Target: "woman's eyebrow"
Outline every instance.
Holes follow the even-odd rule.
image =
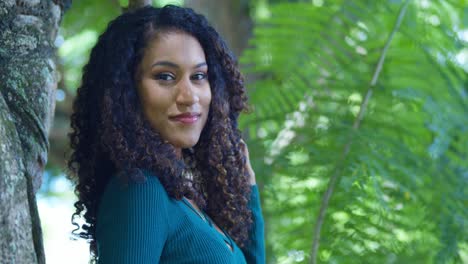
[[[172,62],[168,61],[158,61],[152,65],[152,67],[159,66],[165,66],[177,69],[181,68],[180,67],[180,66]],[[202,62],[197,64],[193,67],[194,69],[199,68],[205,66],[207,66],[207,64],[206,62]]]
[[[155,63],[151,66],[153,67],[158,66],[165,66],[173,68],[181,68],[178,65],[169,61],[159,61]]]
[[[200,63],[194,66],[196,67],[193,68],[200,68],[204,66],[207,66],[207,63],[205,62],[201,62],[203,63]]]

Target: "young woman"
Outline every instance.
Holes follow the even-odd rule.
[[[72,221],[81,231],[77,235],[88,240],[93,260],[106,263],[265,263],[263,221],[255,178],[248,157],[248,151],[237,125],[238,115],[248,107],[244,84],[235,59],[220,36],[208,23],[204,17],[190,9],[168,5],[162,8],[145,7],[120,16],[110,23],[92,51],[73,105],[71,143],[72,151],[69,167],[76,185],[75,189],[78,199]],[[81,226],[75,220],[82,215],[85,221]]]

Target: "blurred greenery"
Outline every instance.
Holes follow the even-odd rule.
[[[410,0],[399,29],[395,26],[406,0],[373,1],[316,0],[310,1],[251,0],[251,15],[255,25],[249,48],[241,55],[242,70],[249,76],[248,87],[253,113],[242,117],[240,123],[246,135],[254,167],[262,193],[263,206],[267,229],[267,254],[269,263],[310,263],[315,226],[322,206],[325,212],[320,234],[317,262],[324,263],[468,263],[468,87],[468,0]],[[63,153],[66,147],[64,134],[68,131],[70,104],[90,49],[109,21],[121,12],[128,0],[100,1],[76,0],[63,21],[61,31],[64,40],[59,50],[63,79],[59,87],[66,96],[57,102],[56,118],[51,136],[51,146],[61,146],[52,151],[48,169],[59,172],[63,165]],[[337,180],[328,204],[324,206],[323,198],[333,177]],[[390,43],[380,73],[375,74],[386,43]],[[165,4],[169,1],[154,1],[155,5]]]
[[[467,55],[468,1],[410,1],[401,24],[390,43],[380,75],[372,85],[379,59],[406,1],[335,1],[276,1],[273,5],[261,0],[250,49],[245,51],[241,59],[245,71],[256,76],[250,86],[250,98],[255,108],[254,114],[243,117],[242,124],[249,132],[254,165],[263,187],[264,209],[267,222],[268,255],[271,262],[286,263],[311,261],[312,243],[320,208],[326,211],[321,231],[317,262],[338,263],[468,263],[468,191],[468,95],[467,82],[468,60]],[[323,198],[332,178],[338,179],[327,206]]]

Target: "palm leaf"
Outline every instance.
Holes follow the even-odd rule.
[[[254,76],[249,93],[255,112],[241,120],[241,126],[250,129],[250,143],[263,142],[262,147],[252,149],[253,163],[263,187],[270,261],[287,263],[297,261],[344,263],[459,263],[466,261],[468,238],[466,223],[468,218],[466,185],[468,178],[468,118],[467,73],[454,57],[467,43],[457,37],[457,30],[467,26],[461,24],[466,1],[410,1],[400,27],[394,27],[405,3],[401,1],[362,1],[328,1],[320,7],[310,3],[280,3],[269,6],[270,18],[258,19],[250,49],[240,58],[245,70]],[[322,197],[326,192],[328,183],[333,177],[332,190],[329,201],[323,202]],[[311,250],[313,237],[320,238],[318,251]],[[323,225],[314,230],[321,206]],[[378,75],[374,74],[384,53],[386,58]],[[385,43],[391,44],[384,50]]]

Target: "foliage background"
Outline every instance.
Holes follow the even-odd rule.
[[[317,0],[309,1],[247,0],[249,14],[254,23],[253,33],[248,46],[240,55],[241,66],[248,79],[248,87],[253,113],[242,117],[241,124],[247,138],[253,164],[262,193],[263,206],[267,229],[267,254],[269,263],[303,263],[316,261],[322,263],[468,263],[468,87],[468,4],[467,0],[371,1]],[[59,54],[62,65],[63,77],[58,89],[56,118],[51,135],[51,152],[42,193],[43,197],[54,197],[54,182],[63,176],[64,160],[71,102],[90,49],[109,21],[121,12],[120,6],[126,6],[125,1],[100,1],[82,0],[74,1],[62,24]],[[323,223],[319,233],[316,226],[321,207],[324,212]],[[320,242],[316,258],[311,247],[315,237]],[[330,201],[322,200],[328,189]],[[162,5],[167,1],[154,1],[154,5]],[[381,72],[377,67],[384,56]]]

